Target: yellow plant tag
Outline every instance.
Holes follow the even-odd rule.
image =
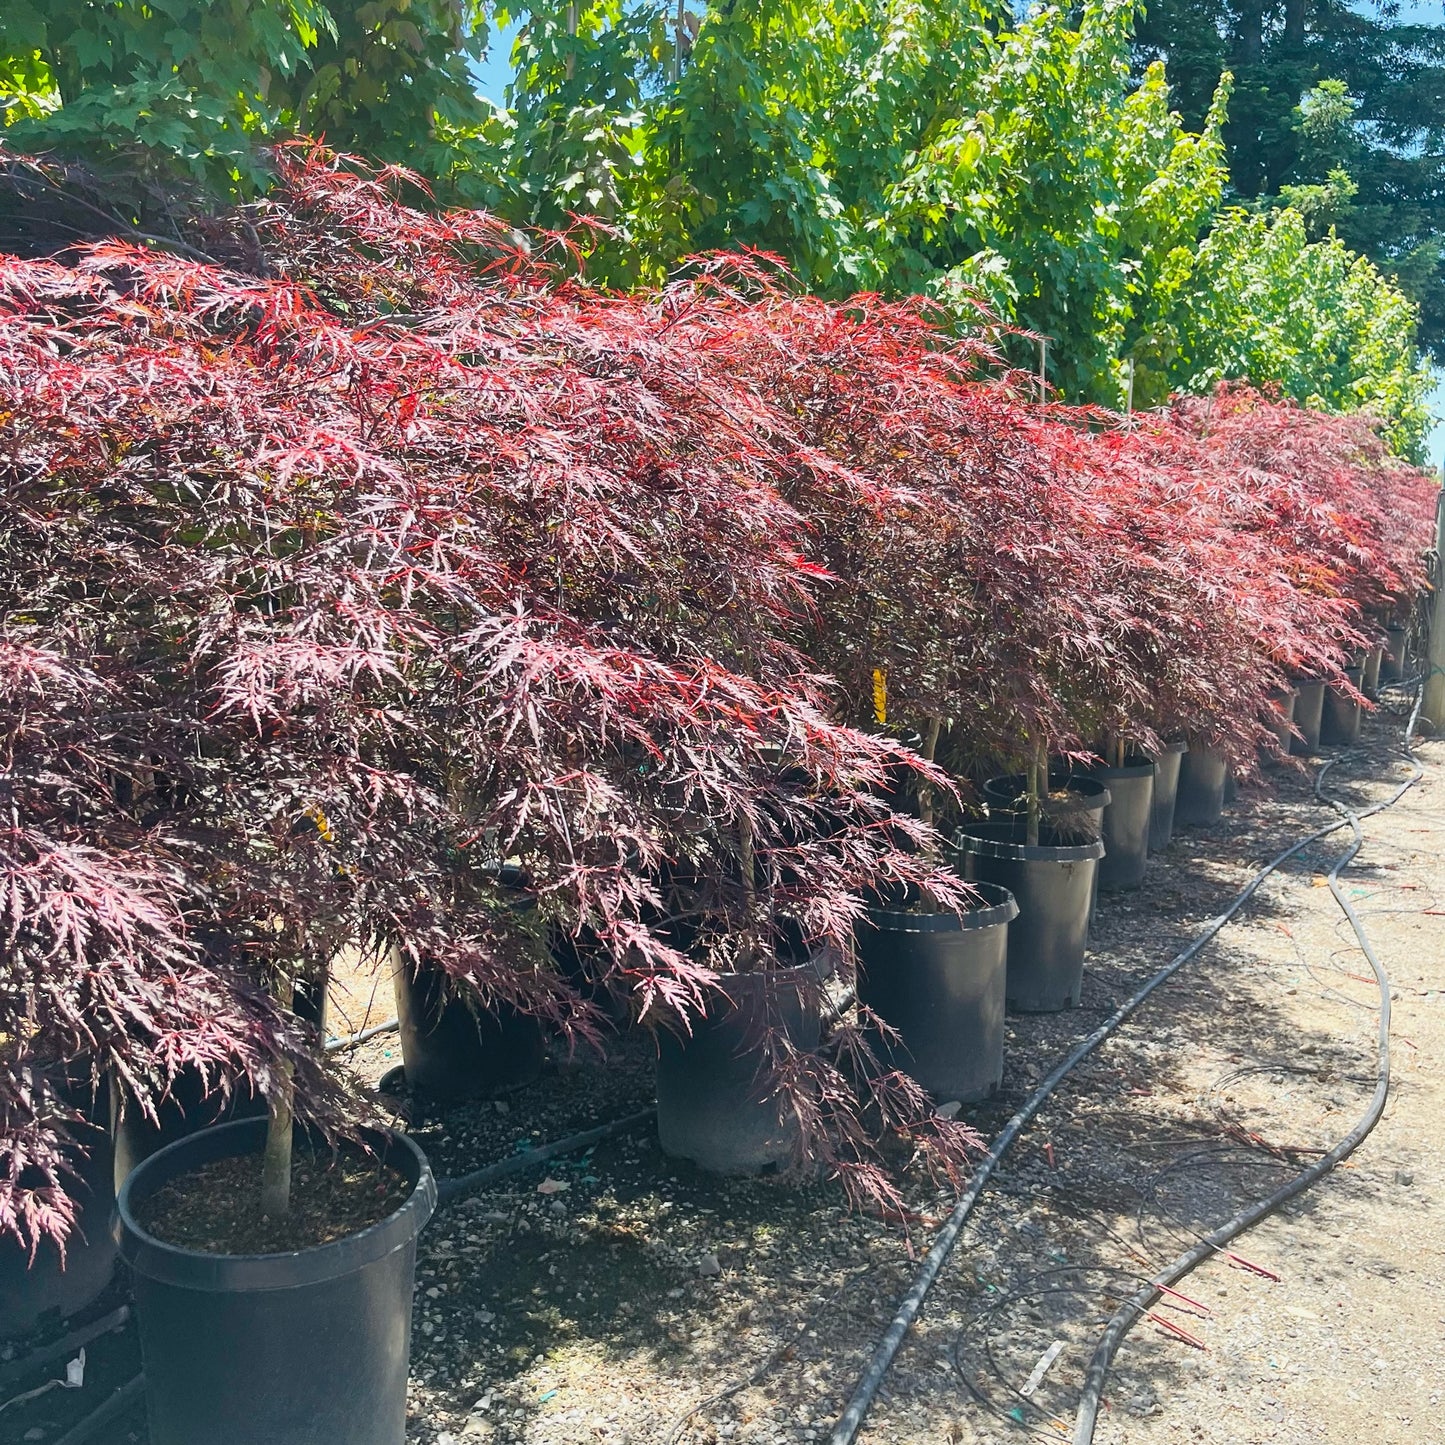
[[[334,836],[327,817],[319,804],[313,804],[304,809],[304,815],[313,821],[316,827],[318,835],[325,841],[329,843],[334,841]]]

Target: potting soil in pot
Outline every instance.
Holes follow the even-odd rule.
[[[1100,836],[1104,811],[1111,800],[1106,787],[1096,779],[1078,776],[1065,783],[1058,777],[1050,778],[1050,791],[1039,799],[1040,821],[1052,829],[1059,839],[1074,843],[1089,841]],[[1021,775],[1010,775],[988,780],[984,787],[985,796],[998,816],[1027,817],[1028,800],[1025,781]]]
[[[175,1246],[215,1254],[276,1254],[321,1245],[360,1231],[396,1212],[413,1190],[402,1174],[377,1160],[298,1147],[293,1158],[290,1213],[274,1219],[262,1214],[260,1202],[261,1161],[255,1154],[218,1159],[168,1182],[138,1205],[137,1220],[154,1237]]]

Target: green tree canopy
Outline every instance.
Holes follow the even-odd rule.
[[[1317,215],[1317,228],[1333,223],[1343,241],[1395,275],[1421,308],[1420,340],[1445,361],[1445,268],[1440,263],[1445,234],[1445,25],[1424,19],[1425,5],[1383,0],[1151,0],[1138,23],[1138,63],[1164,58],[1186,123],[1202,125],[1221,71],[1233,71],[1237,84],[1225,133],[1234,192],[1241,199],[1288,198],[1293,187],[1326,185],[1333,170],[1347,173],[1354,186],[1347,196],[1337,184],[1329,213]],[[1338,81],[1338,89],[1324,95],[1316,89],[1322,81]]]
[[[1233,207],[1220,215],[1198,251],[1190,284],[1180,288],[1167,333],[1171,346],[1166,372],[1174,389],[1201,393],[1223,379],[1263,377],[1306,405],[1332,411],[1370,410],[1384,421],[1386,438],[1396,451],[1417,456],[1430,418],[1424,401],[1430,382],[1413,342],[1414,306],[1368,259],[1351,251],[1334,235],[1311,243],[1303,215],[1289,208],[1267,216]]]
[[[492,22],[519,22],[506,109],[476,95],[467,71],[489,35],[480,0],[266,0],[262,2],[13,0],[0,16],[0,92],[13,144],[125,153],[243,195],[266,183],[259,142],[296,131],[421,171],[442,201],[484,205],[520,224],[564,227],[580,214],[601,223],[582,244],[591,276],[612,285],[656,284],[696,251],[741,245],[777,252],[815,291],[926,293],[973,325],[978,297],[1015,327],[1048,339],[1048,376],[1067,399],[1122,405],[1129,380],[1141,405],[1227,376],[1278,385],[1304,402],[1380,410],[1399,449],[1417,449],[1426,425],[1410,291],[1430,299],[1437,254],[1374,196],[1376,160],[1419,168],[1427,154],[1397,108],[1387,125],[1346,80],[1319,80],[1309,16],[1299,50],[1296,9],[1283,18],[1298,64],[1273,66],[1274,20],[1199,10],[1190,33],[1179,11],[1178,83],[1158,61],[1138,70],[1139,51],[1167,49],[1155,27],[1135,41],[1136,0],[1038,6],[1020,21],[994,0],[721,0],[694,13],[662,0],[555,0],[493,11]],[[1272,198],[1258,215],[1222,207],[1253,192]],[[1033,344],[1007,335],[1019,362],[1034,362]],[[1243,68],[1235,90],[1220,65],[1238,53]],[[1391,28],[1382,21],[1363,31],[1372,45]]]
[[[224,191],[245,194],[267,184],[258,144],[280,132],[324,133],[332,144],[389,160],[407,159],[424,172],[445,174],[458,163],[457,148],[484,132],[491,112],[472,87],[467,66],[487,42],[482,0],[369,0],[361,5],[319,0],[9,0],[0,10],[0,103],[15,147],[56,147],[96,157],[112,151],[143,167],[179,170]]]

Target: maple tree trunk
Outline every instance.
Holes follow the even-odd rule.
[[[930,717],[926,724],[922,743],[921,754],[929,763],[934,760],[941,731],[941,717]],[[932,827],[934,819],[933,803],[934,797],[934,790],[931,783],[925,782],[919,786],[919,812],[921,820]]]
[[[1047,789],[1048,776],[1047,753],[1042,741],[1036,744],[1034,753],[1027,767],[1027,804],[1026,845],[1038,846],[1040,834],[1041,800],[1043,790]]]
[[[274,1218],[289,1214],[294,1128],[293,1097],[293,1067],[287,1063],[282,1066],[282,1087],[280,1095],[271,1105],[263,1157],[261,1188],[261,1208],[264,1215]],[[289,1010],[294,1002],[294,979],[286,972],[277,983],[276,1000]]]
[[[756,952],[756,893],[754,835],[751,822],[745,813],[740,813],[737,826],[738,860],[746,913],[744,941],[739,963],[745,968],[751,965]]]

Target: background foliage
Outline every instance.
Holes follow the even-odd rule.
[[[480,0],[376,0],[360,5],[289,0],[250,5],[22,0],[0,16],[0,90],[13,146],[104,149],[150,172],[172,168],[221,192],[250,195],[268,182],[259,142],[280,133],[324,134],[330,144],[419,169],[443,201],[486,206],[516,225],[558,227],[583,214],[602,225],[583,247],[589,275],[612,285],[657,284],[695,252],[742,246],[774,251],[822,295],[926,293],[972,326],[980,295],[998,318],[1049,339],[1048,378],[1068,400],[1123,406],[1131,378],[1139,405],[1228,376],[1276,384],[1301,402],[1379,410],[1395,447],[1418,456],[1426,423],[1411,297],[1424,298],[1429,342],[1435,261],[1426,212],[1406,205],[1429,171],[1430,135],[1409,121],[1401,87],[1429,88],[1434,41],[1381,18],[1354,27],[1330,5],[1286,10],[1163,6],[1136,36],[1136,0],[1092,0],[1081,8],[1036,7],[1022,20],[991,0],[763,0],[678,11],[659,0],[558,0],[494,10],[491,22],[518,26],[506,109],[475,95],[467,69],[490,35]],[[1406,51],[1421,62],[1385,101],[1365,94]],[[1374,58],[1329,74],[1350,35]],[[1014,363],[1038,365],[1034,343],[1003,334]],[[1357,262],[1342,240],[1376,258],[1387,271]]]
[[[1219,73],[1228,68],[1237,79],[1225,133],[1234,190],[1242,200],[1289,201],[1304,187],[1316,188],[1310,216],[1315,237],[1335,225],[1342,240],[1397,276],[1422,313],[1421,339],[1439,359],[1445,359],[1445,272],[1440,263],[1445,224],[1445,37],[1437,6],[1428,22],[1426,5],[1384,0],[1152,0],[1138,21],[1138,62],[1166,59],[1179,106],[1188,124],[1202,124]]]

